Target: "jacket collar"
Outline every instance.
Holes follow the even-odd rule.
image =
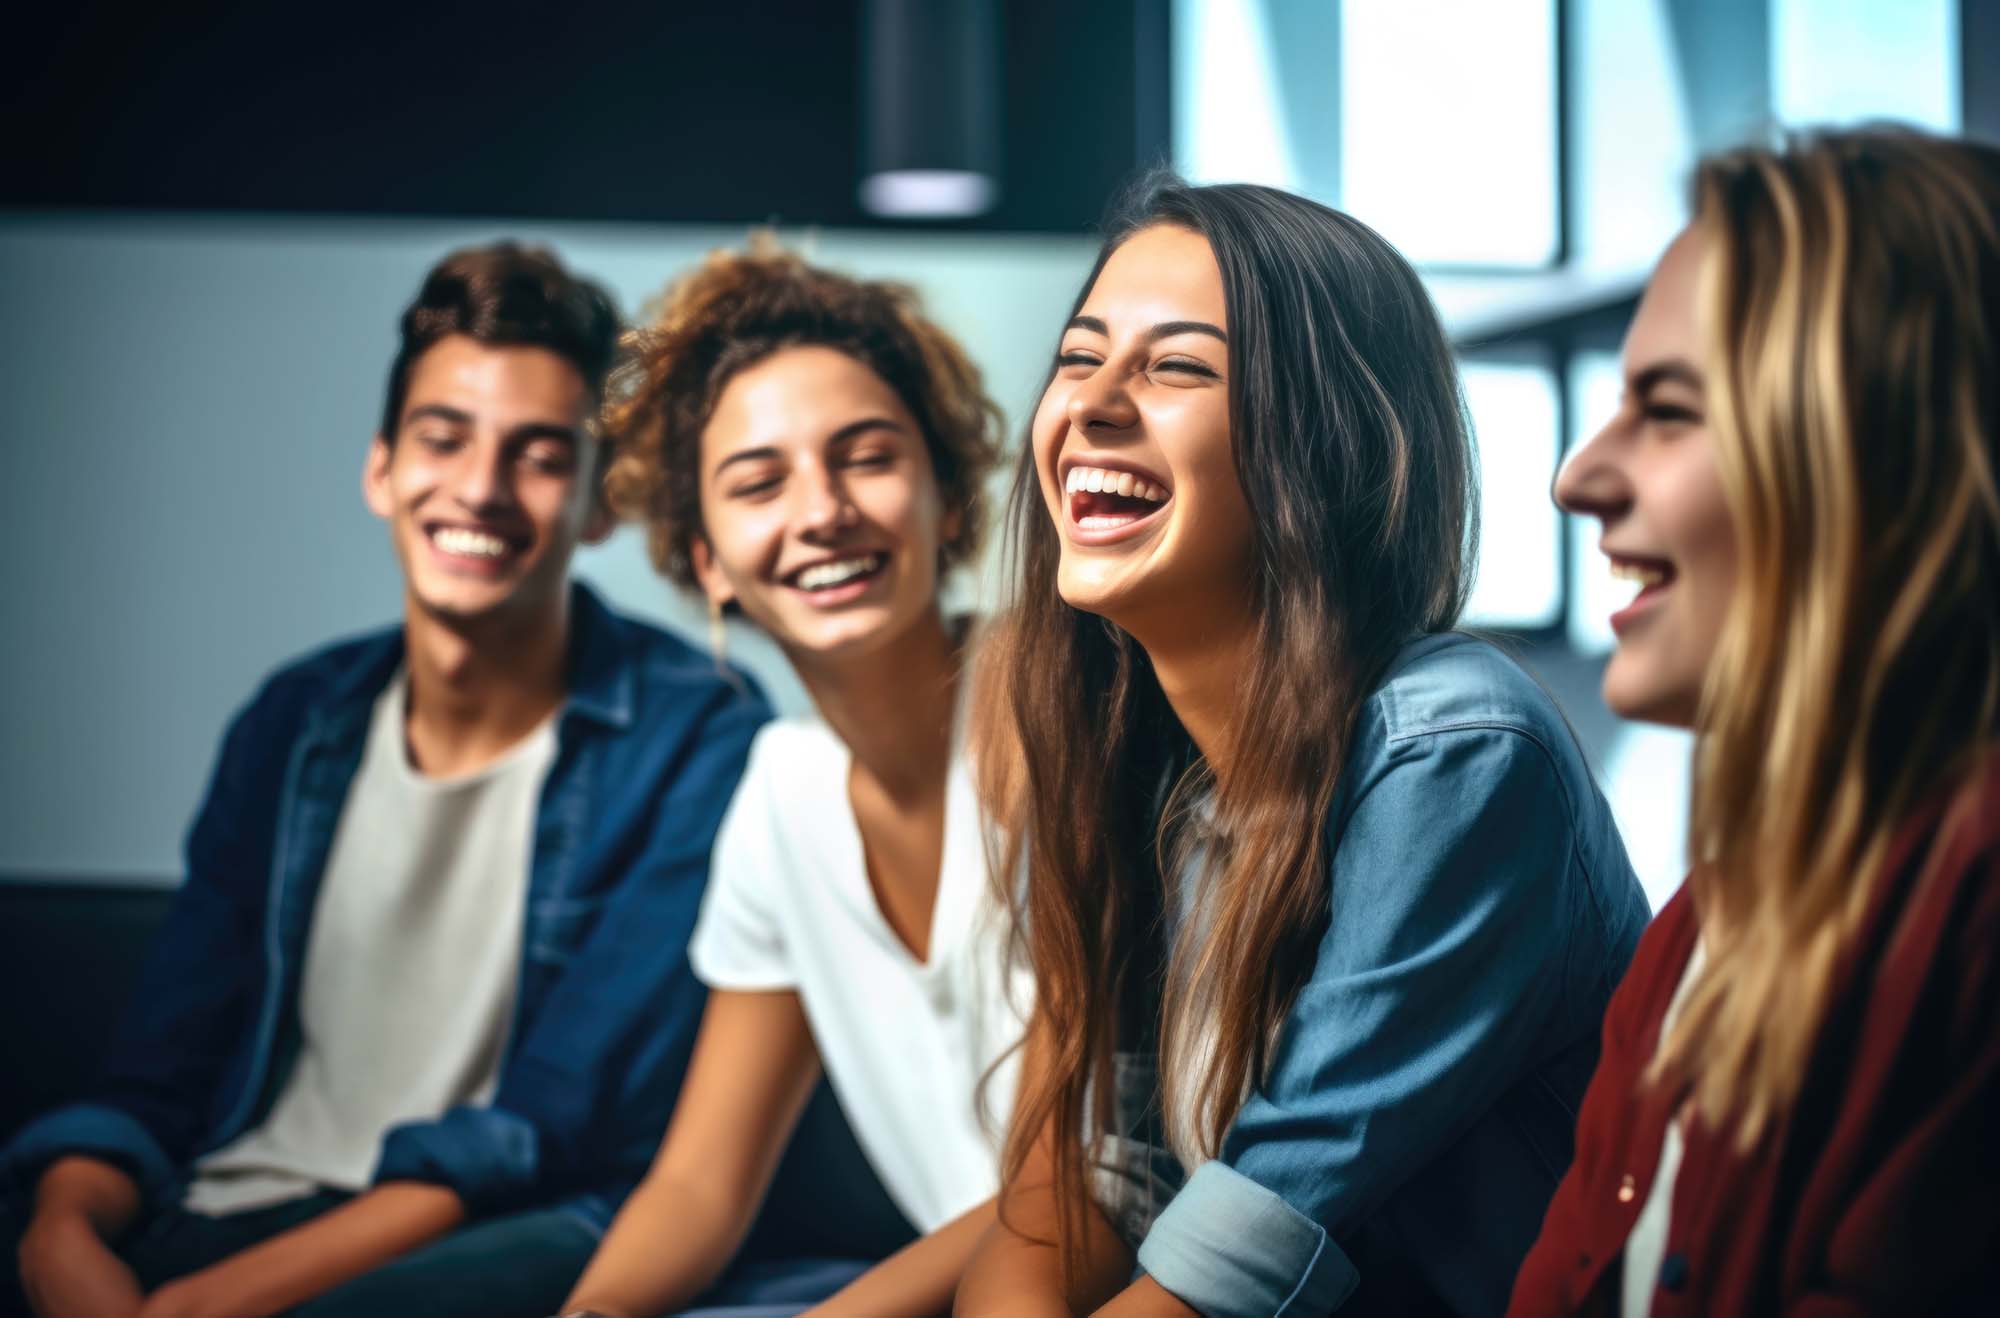
[[[629,660],[625,624],[581,582],[571,584],[565,713],[614,729],[628,729],[635,717],[637,677]],[[361,643],[349,662],[332,679],[316,718],[322,733],[336,740],[364,727],[375,702],[403,661],[406,646],[404,630],[398,626]]]

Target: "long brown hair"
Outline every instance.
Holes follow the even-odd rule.
[[[1693,887],[1707,959],[1653,1072],[1688,1077],[1704,1116],[1750,1147],[1793,1107],[1845,953],[1883,880],[1893,838],[1927,799],[1970,772],[2000,734],[2000,381],[2000,150],[1881,128],[1805,138],[1781,149],[1744,149],[1705,161],[1696,172],[1696,230],[1707,244],[1701,312],[1706,331],[1711,440],[1736,539],[1739,576],[1700,706],[1691,832]]]
[[[1025,1076],[1004,1154],[1003,1178],[1015,1181],[1039,1136],[1052,1128],[1062,1261],[1072,1276],[1080,1261],[1084,1169],[1109,1126],[1114,1048],[1157,1033],[1166,1048],[1164,1109],[1212,1151],[1269,1059],[1277,1029],[1307,975],[1330,912],[1324,825],[1360,705],[1406,640],[1452,626],[1464,605],[1475,516],[1473,457],[1454,363],[1433,307],[1413,270],[1382,238],[1347,216],[1279,190],[1243,185],[1197,187],[1155,178],[1119,212],[1074,312],[1113,250],[1138,230],[1166,223],[1206,236],[1221,272],[1228,316],[1231,444],[1254,529],[1254,657],[1243,679],[1235,744],[1257,747],[1214,789],[1205,891],[1215,896],[1173,949],[1161,945],[1162,881],[1176,866],[1188,790],[1214,782],[1165,699],[1144,650],[1115,624],[1065,605],[1055,586],[1060,544],[1041,502],[1032,448],[1023,456],[1010,505],[1007,551],[1017,564],[1018,599],[995,627],[987,662],[1013,748],[983,768],[1008,840],[995,872],[1027,875],[1013,897],[1022,951],[1038,982],[1035,1027],[1046,1065]],[[1192,1059],[1175,1050],[1185,1021],[1208,1041]]]

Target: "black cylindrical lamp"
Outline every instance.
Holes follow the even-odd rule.
[[[999,16],[996,0],[864,0],[862,31],[862,156],[861,205],[872,214],[893,218],[964,218],[990,211],[999,197],[1000,76]]]

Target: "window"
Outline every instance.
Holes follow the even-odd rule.
[[[1545,357],[1471,359],[1462,364],[1462,378],[1478,446],[1481,478],[1479,562],[1465,620],[1475,626],[1538,629],[1559,624],[1562,610],[1560,523],[1549,493],[1557,458],[1560,426],[1560,407],[1555,376]]]
[[[1340,205],[1381,232],[1419,266],[1530,268],[1550,265],[1562,256],[1558,162],[1557,14],[1555,0],[1345,0],[1340,6]]]

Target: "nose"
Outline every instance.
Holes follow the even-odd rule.
[[[1070,427],[1083,436],[1112,435],[1136,425],[1138,418],[1137,408],[1126,386],[1125,376],[1107,363],[1074,386],[1067,403],[1066,411]]]
[[[805,538],[821,541],[835,539],[858,521],[858,513],[841,479],[823,464],[813,464],[800,473],[802,478],[795,484],[801,498],[796,519]]]
[[[481,513],[514,507],[515,497],[504,447],[499,442],[473,442],[464,446],[453,474],[453,493],[456,501],[470,512]]]
[[[1615,521],[1631,506],[1631,485],[1620,460],[1622,455],[1618,432],[1619,422],[1616,418],[1572,451],[1559,468],[1552,485],[1552,497],[1559,507],[1572,514],[1595,517],[1604,522]]]

